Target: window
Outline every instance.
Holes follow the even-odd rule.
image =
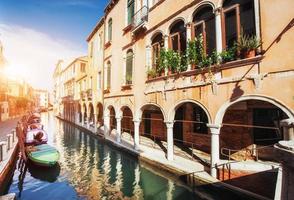
[[[186,29],[183,21],[181,20],[175,23],[175,24],[171,26],[170,31],[170,39],[169,44],[170,48],[174,50],[174,51],[178,51],[180,53],[184,53],[186,49],[186,42],[187,44],[186,37]]]
[[[110,89],[111,85],[111,63],[109,62],[108,61],[107,66],[106,73],[107,71],[106,76],[106,89]]]
[[[229,48],[233,46],[235,43],[240,38],[241,32],[245,35],[251,36],[256,34],[255,20],[254,5],[254,0],[226,0],[223,5],[223,10],[222,21],[224,29],[223,32],[223,45],[225,48]]]
[[[132,50],[128,50],[126,58],[126,74],[125,81],[126,79],[125,83],[128,85],[132,84],[132,79],[133,63],[133,52]]]
[[[196,12],[193,18],[192,38],[198,37],[200,35],[204,36],[203,37],[203,42],[204,52],[208,55],[210,55],[216,48],[216,39],[215,22],[215,18],[212,7],[205,5],[207,6],[200,7],[200,9],[196,11]]]
[[[112,39],[112,19],[109,19],[108,24],[108,41],[111,41]]]
[[[98,86],[98,89],[101,89],[101,72],[98,72],[98,78],[97,82]]]
[[[128,0],[127,9],[127,18],[128,16],[127,21],[127,23],[128,25],[132,23],[132,19],[134,15],[134,0]]]
[[[157,60],[160,54],[160,49],[164,47],[164,42],[163,38],[162,33],[159,33],[153,37],[152,42],[152,66],[155,70],[157,66]]]
[[[85,72],[86,63],[85,65],[85,63],[81,63],[80,65],[81,69],[81,72]]]

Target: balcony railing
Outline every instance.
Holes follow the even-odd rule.
[[[148,20],[148,8],[147,6],[143,6],[142,8],[135,13],[132,19],[132,24],[133,30],[137,29],[140,26],[144,24],[144,22],[147,22]]]

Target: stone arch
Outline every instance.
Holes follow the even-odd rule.
[[[188,22],[187,21],[184,17],[178,16],[180,17],[177,17],[170,22],[167,27],[167,29],[165,33],[168,35],[170,34],[171,27],[172,27],[177,23],[181,21],[183,21],[184,25]]]
[[[136,114],[137,114],[135,121],[139,120],[141,121],[139,129],[140,129],[140,135],[143,135],[149,137],[156,138],[162,140],[166,140],[166,125],[165,123],[167,118],[165,113],[163,109],[157,104],[151,103],[147,103],[140,107]]]
[[[95,117],[94,116],[95,112],[94,107],[92,103],[89,103],[88,107],[89,117],[89,122],[90,122],[94,123],[94,119]]]
[[[192,10],[192,11],[189,15],[187,19],[187,22],[191,22],[193,21],[193,17],[196,12],[203,6],[211,6],[213,10],[217,9],[215,8],[218,7],[215,3],[209,0],[205,0],[207,1],[203,1],[195,6],[194,7]]]
[[[170,122],[174,120],[176,110],[182,105],[185,103],[193,103],[202,108],[205,112],[208,118],[209,123],[213,122],[212,121],[212,118],[208,110],[201,102],[195,100],[189,99],[185,99],[187,100],[182,100],[176,103],[169,112],[168,114],[168,118],[167,118]]]
[[[96,106],[96,112],[97,118],[96,122],[98,125],[98,127],[103,125],[103,113],[104,115],[103,110],[104,112],[103,104],[100,102],[98,102]]]
[[[130,106],[125,105],[123,106],[122,106],[120,110],[122,119],[121,122],[121,127],[123,132],[127,132],[131,134],[132,136],[134,132],[133,114],[133,112]]]
[[[258,100],[267,102],[272,104],[281,109],[290,119],[294,119],[294,112],[283,103],[276,99],[271,97],[260,95],[247,95],[245,96],[241,96],[241,97],[231,101],[228,101],[221,106],[218,111],[214,120],[215,124],[221,124],[226,111],[229,107],[239,102],[249,100]]]
[[[117,122],[116,121],[117,113],[114,106],[110,105],[107,106],[105,111],[108,112],[110,122],[109,120],[109,122],[110,128],[109,126],[110,133],[109,131],[110,135],[113,129],[116,129]]]
[[[87,107],[85,103],[83,105],[84,121],[85,122],[87,122],[87,115],[88,115],[87,111]]]
[[[140,109],[136,110],[135,117],[136,120],[140,120],[142,117],[143,112],[145,108],[149,106],[153,106],[158,107],[161,111],[163,115],[164,119],[165,122],[167,120],[167,116],[165,111],[164,110],[160,105],[153,103],[147,103],[145,104],[138,108]]]

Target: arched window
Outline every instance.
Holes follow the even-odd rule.
[[[157,60],[159,56],[160,52],[160,49],[164,47],[164,42],[162,33],[158,33],[153,37],[152,42],[152,66],[155,70],[157,66]]]
[[[127,18],[128,16],[127,21],[128,25],[132,23],[132,19],[134,15],[134,7],[135,3],[134,5],[134,0],[128,0],[127,9]]]
[[[223,15],[222,20],[224,29],[223,32],[223,46],[227,48],[232,47],[235,43],[240,38],[241,32],[245,35],[251,36],[256,34],[255,20],[254,5],[254,0],[226,0],[223,4]]]
[[[170,28],[170,39],[169,43],[170,48],[181,53],[185,52],[186,48],[186,42],[187,44],[186,37],[186,30],[185,26],[184,21],[180,20],[179,21],[173,24]]]
[[[125,73],[126,77],[125,76],[126,83],[125,81],[126,85],[128,85],[132,84],[132,80],[133,64],[133,52],[132,50],[128,50],[127,52],[126,59],[126,75]]]
[[[112,39],[112,19],[109,19],[108,24],[108,41],[111,41]]]
[[[111,85],[111,65],[110,61],[107,62],[106,73],[106,89],[110,89]]]
[[[206,5],[201,7],[194,13],[193,20],[192,38],[193,38],[197,37],[202,34],[203,38],[203,42],[204,52],[208,55],[212,53],[216,48],[216,42],[215,21],[215,16],[213,12],[213,8],[208,5]]]

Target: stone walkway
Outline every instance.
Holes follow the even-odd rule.
[[[12,131],[11,130],[15,128],[17,124],[17,121],[21,118],[17,117],[12,119],[11,119],[1,122],[0,123],[0,141],[6,140],[7,134],[8,134]]]
[[[141,144],[140,146],[140,150],[138,151],[134,149],[133,141],[131,140],[131,136],[130,138],[122,137],[121,142],[122,143],[117,143],[115,134],[111,134],[105,138],[118,146],[121,146],[137,154],[151,162],[159,163],[157,164],[163,166],[167,169],[171,169],[168,171],[176,171],[181,173],[182,174],[188,174],[194,172],[202,171],[201,173],[197,173],[198,178],[205,182],[218,182],[218,180],[212,177],[204,170],[205,166],[195,160],[184,158],[182,156],[174,155],[174,160],[171,161],[167,160],[165,152],[161,149],[155,148],[151,146]],[[152,142],[152,139],[151,141],[148,142]]]

